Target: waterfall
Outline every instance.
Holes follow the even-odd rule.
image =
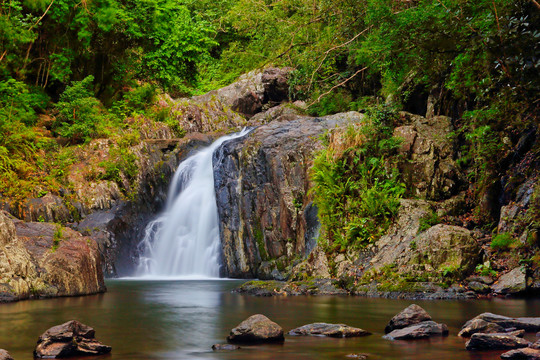
[[[216,202],[212,161],[214,152],[226,141],[244,136],[249,132],[245,129],[238,133],[222,137],[217,140],[210,146],[199,151],[180,164],[170,184],[165,212],[147,225],[143,239],[139,245],[140,258],[136,273],[138,277],[160,278],[205,277],[219,278],[220,239],[219,235],[218,212]]]

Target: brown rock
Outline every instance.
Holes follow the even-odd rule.
[[[502,354],[501,355],[501,359],[518,360],[540,360],[540,350],[535,349],[531,348],[520,348],[522,349],[517,349],[506,352]]]
[[[471,322],[476,319],[480,319],[488,322],[497,324],[506,329],[510,328],[514,328],[520,330],[522,329],[528,332],[532,332],[540,330],[540,317],[513,318],[486,312],[479,315],[465,323],[462,330],[469,326]]]
[[[466,350],[487,350],[508,349],[512,349],[526,347],[531,343],[526,340],[511,334],[501,333],[492,333],[488,334],[480,333],[476,333],[471,336],[470,340],[466,344]]]
[[[431,316],[422,308],[416,304],[412,304],[406,308],[398,314],[394,316],[386,326],[385,329],[385,333],[389,333],[394,330],[403,328],[426,321],[432,320]]]
[[[51,328],[41,335],[34,351],[34,357],[39,358],[61,358],[88,355],[101,355],[111,352],[111,347],[102,344],[95,339],[95,333],[94,329],[77,321],[73,320]]]
[[[448,335],[448,327],[444,324],[439,324],[432,321],[426,321],[400,329],[397,329],[392,331],[383,337],[383,338],[391,340],[406,340],[419,339],[426,338],[434,336],[444,336]]]
[[[260,314],[256,314],[245,320],[232,330],[227,338],[228,341],[232,343],[251,343],[274,342],[280,342],[284,341],[283,330],[279,325],[273,322],[265,316]]]
[[[461,330],[458,334],[458,336],[465,337],[469,337],[475,333],[500,333],[504,332],[504,328],[496,323],[488,322],[480,318],[476,318],[469,321],[463,326]]]
[[[311,324],[308,324],[294,329],[289,332],[289,335],[305,335],[318,336],[339,337],[343,338],[348,337],[357,337],[370,335],[371,333],[362,329],[358,328],[351,327],[347,325],[341,324],[315,323]]]

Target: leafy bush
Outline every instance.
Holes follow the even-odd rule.
[[[311,177],[315,185],[312,190],[324,231],[324,238],[320,239],[323,245],[328,245],[331,250],[345,250],[348,246],[362,247],[377,240],[387,229],[399,208],[400,200],[405,190],[404,184],[399,181],[399,173],[391,164],[393,160],[393,154],[400,142],[392,137],[388,122],[393,120],[393,114],[385,110],[373,110],[365,122],[350,127],[343,133],[332,133],[328,135],[327,146],[319,153],[314,162]]]
[[[496,235],[492,238],[491,247],[492,249],[499,250],[506,250],[512,246],[512,244],[514,244],[516,240],[514,239],[510,233],[505,232]]]

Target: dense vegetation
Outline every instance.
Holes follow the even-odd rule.
[[[307,101],[309,113],[322,115],[350,109],[357,110],[388,102],[394,108],[422,114],[443,114],[453,116],[457,138],[462,143],[461,164],[465,168],[479,198],[493,187],[496,179],[510,165],[499,156],[516,144],[522,133],[538,122],[540,74],[540,6],[536,0],[341,0],[335,1],[280,0],[199,1],[189,0],[102,0],[78,2],[69,0],[0,0],[0,193],[10,199],[60,190],[66,164],[73,160],[68,147],[88,142],[92,138],[117,137],[123,144],[137,122],[127,120],[142,114],[155,119],[167,120],[151,107],[157,93],[165,91],[174,97],[199,93],[231,82],[241,73],[269,65],[293,67],[290,97]],[[332,149],[318,158],[315,172],[319,190],[317,195],[327,214],[332,241],[343,247],[355,238],[369,240],[366,234],[358,234],[358,225],[376,212],[375,233],[382,231],[395,209],[395,200],[401,192],[397,175],[387,172],[384,163],[389,161],[393,144],[385,128],[384,115],[371,115],[368,130],[377,135],[372,139],[389,145],[375,151],[374,143],[357,139],[371,136],[350,129],[350,149]],[[365,191],[360,200],[347,203],[344,219],[331,219],[332,197],[359,195],[359,191]],[[348,181],[334,189],[331,179],[317,171],[323,169]],[[119,151],[119,163],[129,169],[129,151]],[[118,177],[118,165],[109,164],[103,176]],[[380,191],[358,190],[366,184]],[[383,194],[384,199],[369,198]]]

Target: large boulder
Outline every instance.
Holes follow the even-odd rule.
[[[274,121],[257,128],[244,138],[231,141],[225,144],[214,155],[214,173],[217,205],[219,213],[223,260],[223,275],[231,277],[257,277],[257,270],[262,261],[281,258],[292,259],[298,255],[305,256],[313,249],[318,232],[319,226],[316,207],[312,205],[312,196],[307,192],[310,188],[309,172],[314,156],[314,152],[322,146],[319,136],[329,129],[363,121],[363,114],[351,112],[319,118],[300,117],[288,122],[280,122]]]
[[[473,324],[479,320],[498,325],[505,329],[512,328],[520,330],[524,330],[528,332],[534,332],[540,330],[540,317],[513,318],[486,312],[481,314],[470,320],[466,322],[463,326],[461,331],[471,331]]]
[[[476,333],[471,336],[470,340],[466,344],[466,350],[491,350],[512,349],[525,347],[529,346],[530,342],[520,337],[516,336],[512,334],[504,333]]]
[[[68,296],[99,293],[106,291],[97,244],[91,238],[85,237],[73,230],[58,225],[47,223],[26,223],[12,218],[4,212],[0,212],[0,301],[13,301],[37,297]]]
[[[518,268],[516,268],[501,276],[491,287],[493,291],[497,294],[506,295],[518,294],[524,292],[527,286],[527,282],[525,272]]]
[[[426,338],[436,336],[444,336],[448,335],[448,327],[444,324],[439,324],[433,321],[425,321],[401,329],[397,329],[390,332],[383,337],[390,340],[409,340]]]
[[[404,328],[421,322],[428,321],[432,320],[431,316],[421,307],[415,304],[412,304],[406,308],[398,314],[394,316],[386,326],[385,329],[385,333],[388,333],[394,330]]]
[[[312,324],[308,324],[294,329],[289,332],[289,335],[300,335],[323,336],[344,338],[347,337],[357,337],[370,335],[371,333],[362,329],[353,327],[343,324],[314,323]]]
[[[77,321],[73,320],[63,324],[55,326],[49,329],[39,337],[37,345],[34,351],[34,357],[39,358],[65,358],[70,357],[91,355],[95,356],[110,353],[112,347],[104,345],[95,339],[95,333],[94,329]]]
[[[480,318],[476,318],[469,321],[463,326],[461,330],[458,334],[458,336],[465,337],[469,337],[476,333],[501,333],[505,331],[503,327],[495,323],[488,322]]]
[[[236,327],[231,330],[230,334],[227,338],[228,341],[232,343],[252,343],[275,342],[280,342],[284,341],[283,329],[277,324],[269,319],[265,315],[257,314],[251,316],[242,322]]]

